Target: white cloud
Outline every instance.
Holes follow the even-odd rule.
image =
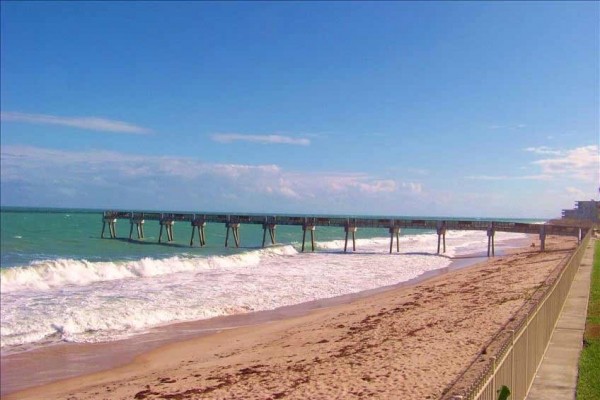
[[[1,112],[0,117],[1,121],[14,122],[48,125],[57,125],[73,127],[88,130],[119,133],[134,134],[147,134],[151,132],[150,130],[127,122],[96,117],[65,117],[41,114],[32,114],[16,112]]]
[[[465,177],[466,179],[496,181],[507,180],[543,180],[547,181],[559,178],[573,179],[577,180],[593,182],[598,182],[600,175],[600,159],[598,146],[594,145],[565,150],[555,150],[544,146],[538,147],[530,147],[523,150],[539,155],[550,157],[531,162],[531,164],[540,168],[541,173],[537,174],[511,176],[509,175],[478,175]]]
[[[371,193],[391,193],[397,191],[397,183],[392,180],[376,180],[376,181],[364,183],[359,183],[358,187],[362,192]]]
[[[591,145],[563,151],[555,155],[556,157],[534,161],[532,164],[539,166],[544,174],[554,177],[563,177],[585,181],[593,181],[598,182],[600,170],[600,162],[599,149],[597,145]]]
[[[529,147],[523,150],[525,150],[525,151],[543,155],[560,155],[562,152],[559,150],[554,150],[548,147],[544,146],[539,146],[541,147]]]
[[[488,129],[496,130],[499,129],[509,130],[522,129],[526,127],[527,127],[527,125],[522,123],[518,123],[516,124],[503,124],[505,125],[497,124],[492,124],[488,126]]]
[[[208,175],[221,178],[236,179],[244,175],[261,174],[277,174],[280,168],[275,165],[256,165],[205,163],[194,158],[159,156],[145,156],[109,151],[91,151],[77,152],[26,146],[11,145],[13,146],[3,146],[1,150],[2,172],[2,179],[7,178],[4,169],[8,169],[8,172],[21,169],[25,171],[38,169],[42,172],[62,168],[70,168],[80,174],[109,173],[117,173],[124,176],[135,178],[143,178],[157,175],[185,179],[195,179],[199,177]]]
[[[345,193],[349,194],[358,192],[371,195],[397,192],[400,187],[405,187],[393,180],[388,180],[376,179],[366,174],[332,174],[322,173],[324,174],[308,175],[303,179],[319,181],[324,187],[324,190],[333,193]]]
[[[495,176],[491,175],[474,175],[472,176],[467,176],[466,179],[474,180],[491,181],[498,181],[521,180],[549,180],[551,176],[545,175],[527,175],[517,176],[499,175]]]
[[[408,188],[412,193],[419,194],[423,192],[423,188],[421,183],[409,182],[407,183],[402,183],[402,187],[404,188]]]
[[[265,144],[284,144],[308,146],[311,143],[309,139],[303,138],[297,138],[279,135],[248,135],[233,133],[219,133],[211,135],[212,140],[222,143],[230,143],[238,141],[251,142]]]
[[[81,195],[101,192],[112,194],[117,201],[124,201],[127,192],[130,197],[159,199],[167,193],[174,193],[172,201],[188,201],[193,198],[210,199],[214,208],[235,201],[234,206],[238,211],[253,204],[280,204],[285,207],[303,210],[308,199],[312,207],[343,207],[352,210],[356,202],[371,204],[381,201],[394,202],[403,195],[410,196],[420,195],[423,189],[421,184],[416,182],[400,182],[389,179],[383,179],[362,173],[345,173],[327,172],[313,173],[288,171],[275,164],[252,165],[240,164],[209,163],[190,157],[148,156],[108,151],[89,151],[79,152],[27,146],[8,145],[1,148],[0,160],[1,164],[0,176],[2,183],[25,185],[34,188],[40,193],[77,193]]]

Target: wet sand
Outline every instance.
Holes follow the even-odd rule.
[[[482,260],[478,256],[456,260],[450,267],[422,277],[420,281],[353,295],[265,312],[168,326],[151,334],[124,341],[93,345],[59,345],[33,352],[22,353],[2,358],[2,387],[4,394],[36,382],[26,382],[36,364],[51,372],[56,369],[81,374],[91,365],[98,369],[114,368],[107,371],[76,378],[18,393],[3,398],[69,398],[119,398],[317,398],[373,396],[377,397],[436,398],[465,369],[502,325],[506,323],[574,247],[575,240],[561,238],[550,240],[546,254],[527,248],[515,255],[499,257],[485,263],[465,268],[465,264]],[[50,374],[43,376],[49,382],[62,378]],[[133,363],[116,368],[142,352]]]

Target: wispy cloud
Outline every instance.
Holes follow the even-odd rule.
[[[539,174],[521,175],[512,176],[508,175],[479,175],[466,177],[466,179],[495,181],[508,180],[549,180],[562,178],[593,182],[597,182],[600,176],[600,160],[599,149],[597,145],[590,145],[572,149],[562,150],[553,149],[544,146],[536,147],[530,147],[523,150],[542,156],[548,156],[545,158],[530,162],[541,170]]]
[[[73,200],[93,195],[96,203],[101,196],[110,196],[109,200],[121,202],[118,206],[141,207],[137,199],[152,199],[159,202],[167,187],[173,195],[161,200],[165,207],[177,207],[181,209],[212,207],[225,207],[238,210],[248,209],[255,211],[266,204],[299,211],[307,208],[340,212],[341,208],[351,211],[357,211],[357,203],[366,207],[379,202],[394,207],[399,199],[415,199],[422,195],[423,187],[420,182],[405,182],[377,177],[367,173],[311,172],[289,171],[275,164],[252,165],[203,162],[197,158],[168,156],[150,156],[110,151],[88,151],[80,152],[28,146],[9,145],[1,147],[0,162],[0,182],[6,187],[31,188],[30,198],[40,193],[58,198],[66,193],[73,193]],[[133,206],[123,202],[133,198],[137,200]],[[146,206],[157,208],[153,203]]]
[[[250,142],[265,144],[283,144],[307,146],[311,143],[309,139],[305,138],[296,138],[288,136],[276,135],[248,135],[233,133],[219,133],[211,135],[212,140],[222,143],[232,143],[237,141]]]
[[[17,112],[0,112],[0,120],[10,122],[16,122],[46,125],[58,125],[78,128],[86,130],[131,134],[149,134],[151,130],[127,122],[96,117],[69,117],[41,114],[33,114]]]
[[[531,152],[536,154],[545,155],[559,155],[563,153],[559,150],[555,150],[546,146],[540,146],[538,147],[529,147],[524,149],[524,151]]]
[[[598,182],[598,178],[600,173],[600,162],[599,147],[596,145],[589,145],[556,153],[556,157],[534,161],[533,164],[539,166],[544,174],[550,175],[556,177],[564,177],[586,181],[594,181]]]
[[[499,175],[493,176],[495,175],[475,175],[471,176],[467,176],[466,179],[474,180],[491,181],[497,181],[520,180],[548,180],[552,178],[547,175],[527,175],[519,176]]]
[[[313,187],[318,189],[316,193],[343,195],[359,194],[362,195],[380,195],[397,192],[404,187],[402,183],[389,179],[377,179],[367,174],[359,173],[326,173],[320,173],[310,174],[306,173],[302,174],[294,174],[287,177],[290,181],[299,186],[303,191]]]
[[[411,182],[403,182],[402,185],[403,188],[408,188],[410,192],[417,194],[419,194],[423,192],[423,186],[421,183]]]
[[[206,163],[194,158],[161,156],[149,156],[123,153],[114,151],[85,151],[81,152],[44,148],[32,146],[9,145],[1,147],[1,160],[3,169],[0,176],[4,179],[11,179],[18,175],[25,176],[27,171],[37,170],[38,176],[45,175],[60,177],[63,169],[73,170],[73,174],[113,174],[117,176],[141,179],[156,177],[164,177],[187,180],[191,180],[208,175],[218,178],[233,180],[257,174],[276,174],[281,173],[279,167],[273,164],[257,165]]]
[[[509,130],[520,129],[526,128],[528,126],[526,124],[518,123],[516,124],[502,124],[504,125],[496,124],[492,124],[488,126],[488,129],[496,130],[499,129]]]

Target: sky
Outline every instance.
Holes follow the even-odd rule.
[[[0,9],[0,205],[17,206],[182,211],[473,217],[555,218],[578,200],[598,199],[600,180],[600,2],[22,2],[2,1]]]

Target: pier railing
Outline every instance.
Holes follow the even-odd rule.
[[[512,326],[508,325],[487,346],[485,355],[479,356],[441,399],[445,400],[496,400],[502,387],[506,386],[510,391],[510,399],[525,399],[544,355],[586,248],[591,236],[591,230],[584,238],[575,252],[565,263],[560,274],[544,293],[538,293],[538,299],[525,315]]]
[[[161,228],[158,242],[162,242],[162,232],[165,228],[168,242],[173,242],[173,226],[175,222],[189,222],[192,227],[191,245],[193,244],[194,234],[197,227],[201,247],[206,243],[204,229],[205,223],[224,223],[227,229],[226,247],[228,243],[229,231],[233,233],[236,247],[240,245],[240,224],[261,224],[266,233],[270,232],[271,244],[275,244],[275,227],[279,225],[303,227],[303,251],[307,230],[311,234],[312,250],[314,250],[315,227],[344,227],[346,235],[344,249],[347,249],[349,234],[352,233],[353,249],[356,249],[355,234],[358,228],[387,228],[390,236],[390,254],[396,237],[397,251],[399,251],[399,235],[401,228],[435,230],[438,236],[438,254],[442,248],[445,253],[445,236],[447,230],[478,230],[487,232],[488,242],[488,255],[494,255],[494,235],[496,231],[532,234],[538,234],[540,239],[540,249],[544,251],[546,235],[576,236],[581,240],[587,229],[578,227],[505,221],[440,219],[418,219],[391,217],[372,217],[306,216],[197,213],[152,212],[130,211],[103,211],[102,238],[108,224],[110,238],[116,238],[116,222],[120,219],[130,220],[130,241],[135,224],[138,239],[144,239],[143,223],[147,220],[159,221]],[[263,238],[263,248],[266,243]]]

